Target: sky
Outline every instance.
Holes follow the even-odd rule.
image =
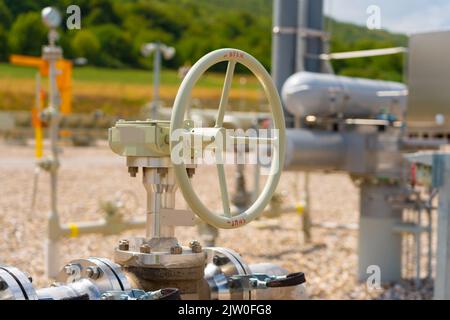
[[[365,25],[369,15],[366,11],[369,6],[376,5],[380,8],[381,28],[396,32],[404,33],[408,34],[421,32],[434,31],[444,29],[450,29],[450,0],[324,0],[324,5],[325,13],[333,17],[337,20],[356,23],[360,25]]]

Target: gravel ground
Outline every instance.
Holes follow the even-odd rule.
[[[357,231],[347,230],[334,230],[314,228],[312,232],[313,243],[305,244],[301,230],[301,217],[294,212],[271,221],[266,219],[261,223],[254,223],[238,229],[221,231],[216,245],[233,249],[240,253],[248,263],[261,262],[276,262],[291,271],[303,271],[306,275],[309,296],[314,299],[427,299],[431,298],[432,284],[427,282],[420,290],[416,290],[411,280],[384,286],[381,290],[367,291],[365,284],[356,282],[357,254]],[[37,286],[49,285],[49,280],[44,277],[44,258],[43,243],[45,238],[46,218],[48,213],[49,183],[47,173],[41,173],[39,181],[39,196],[34,214],[30,215],[30,207],[34,165],[32,146],[12,146],[0,142],[0,263],[12,265],[30,273]],[[62,222],[93,220],[100,218],[102,214],[98,209],[99,201],[111,199],[117,190],[131,189],[139,196],[140,206],[135,215],[143,215],[145,194],[139,178],[129,178],[123,159],[113,154],[104,143],[94,148],[75,148],[66,145],[63,149],[59,182],[59,209]],[[358,223],[358,190],[346,174],[326,174],[316,173],[310,175],[310,189],[315,191],[311,196],[311,214],[314,222]],[[130,236],[133,232],[126,232],[121,235],[108,236],[92,235],[63,241],[61,262],[67,262],[72,259],[93,256],[112,257],[113,246],[124,236]],[[210,208],[219,207],[220,203],[216,174],[210,166],[197,171],[194,182],[197,192]],[[285,203],[298,202],[299,198],[295,193],[295,181],[299,182],[300,192],[304,177],[303,173],[284,173],[278,190],[285,195]],[[181,227],[176,230],[180,242],[185,246],[190,240],[199,238],[196,228]],[[231,190],[233,186],[233,168],[227,168]],[[183,209],[186,205],[179,193],[176,206]],[[135,231],[134,235],[142,235],[144,231]]]

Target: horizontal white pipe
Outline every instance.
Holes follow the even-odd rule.
[[[325,60],[349,59],[354,58],[370,57],[375,56],[389,55],[403,53],[408,51],[408,49],[403,47],[395,47],[391,48],[376,49],[368,50],[362,50],[345,52],[325,54],[320,54],[320,59]]]

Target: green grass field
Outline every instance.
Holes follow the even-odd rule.
[[[110,69],[91,67],[75,67],[73,70],[73,80],[75,81],[108,82],[112,82],[132,84],[152,84],[152,72],[144,70],[122,69]],[[36,71],[34,68],[13,65],[5,63],[0,63],[0,78],[4,79],[8,78],[29,79],[34,78]],[[180,81],[176,72],[171,70],[164,70],[161,75],[162,82],[168,84],[178,84]]]
[[[72,112],[91,112],[98,109],[110,114],[124,113],[130,115],[137,114],[141,107],[152,99],[152,90],[153,76],[151,70],[113,69],[100,68],[85,66],[87,67],[74,67],[73,72],[73,84],[72,89],[73,95]],[[0,62],[0,110],[30,110],[30,106],[34,103],[36,69],[29,67],[17,66]],[[233,104],[242,104],[243,99],[248,101],[248,106],[254,106],[261,93],[260,86],[255,77],[247,74],[235,74],[232,89],[230,93],[230,108],[234,109]],[[193,98],[197,98],[209,105],[216,105],[219,98],[224,79],[224,73],[207,72],[197,84],[194,91]],[[161,84],[160,93],[161,99],[168,105],[172,104],[181,81],[176,71],[166,69],[162,71],[160,82]],[[47,88],[47,79],[42,79],[42,87]]]
[[[117,83],[143,85],[151,85],[153,81],[153,72],[150,70],[126,69],[110,69],[85,66],[87,67],[75,67],[73,70],[73,81],[86,82]],[[14,78],[19,79],[34,79],[36,71],[34,68],[29,67],[17,66],[5,63],[0,63],[0,79]],[[224,74],[210,73],[204,75],[198,84],[200,87],[209,88],[220,88],[223,83]],[[177,86],[182,82],[177,72],[173,70],[163,69],[160,80],[162,85]],[[237,75],[237,77],[243,77],[248,79],[246,86],[247,89],[255,89],[259,86],[254,79],[250,79],[249,75]]]

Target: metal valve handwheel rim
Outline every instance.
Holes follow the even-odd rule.
[[[184,116],[188,106],[193,88],[201,76],[212,66],[220,62],[228,61],[227,70],[218,112],[216,119],[216,128],[223,128],[223,120],[228,101],[228,96],[235,66],[238,62],[248,68],[256,77],[263,88],[269,103],[275,129],[277,129],[277,143],[269,173],[267,181],[261,193],[251,206],[237,216],[231,216],[230,211],[223,164],[217,164],[223,207],[224,211],[222,215],[215,214],[203,204],[193,189],[184,163],[173,163],[176,179],[186,201],[192,210],[204,221],[218,228],[230,229],[242,226],[256,218],[265,208],[269,202],[279,181],[284,162],[285,148],[285,121],[280,99],[272,79],[264,67],[252,56],[242,50],[226,48],[213,51],[203,57],[194,64],[184,79],[178,91],[175,101],[171,118],[170,131],[172,138],[175,131],[183,128]],[[170,147],[172,154],[178,142],[171,139]]]

